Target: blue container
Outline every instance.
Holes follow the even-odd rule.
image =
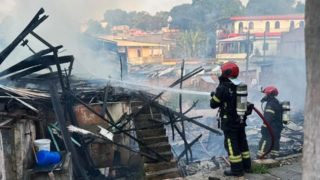
[[[56,164],[60,162],[61,158],[61,156],[59,152],[52,152],[50,151],[42,150],[38,152],[37,151],[36,157],[37,155],[37,161],[38,159],[37,164],[40,166],[45,166],[53,164]]]

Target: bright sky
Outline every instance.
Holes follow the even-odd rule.
[[[33,12],[43,6],[47,11],[71,11],[65,14],[71,14],[76,16],[78,20],[84,21],[88,19],[102,19],[104,12],[108,9],[114,9],[118,8],[129,11],[146,11],[152,14],[159,11],[170,11],[174,6],[186,3],[191,3],[193,0],[0,0],[0,20],[5,16],[11,14],[15,14],[15,12]],[[247,4],[248,0],[241,0],[243,4]],[[304,0],[297,0],[300,1],[306,1]]]
[[[152,14],[159,11],[169,11],[173,7],[180,4],[187,3],[191,3],[193,0],[0,0],[0,20],[5,16],[13,13],[19,9],[25,11],[29,11],[43,7],[47,10],[54,9],[51,7],[60,7],[61,9],[65,9],[65,11],[70,11],[74,13],[80,19],[102,19],[104,12],[108,9],[116,9],[118,8],[129,11],[146,11],[152,13]]]

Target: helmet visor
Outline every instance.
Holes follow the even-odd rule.
[[[234,85],[238,85],[242,83],[241,82],[239,79],[235,78],[228,78]]]

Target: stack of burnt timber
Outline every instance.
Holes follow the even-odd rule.
[[[167,160],[155,160],[147,158],[143,158],[144,164],[145,178],[149,180],[159,179],[176,178],[181,176],[177,167],[177,164],[174,158],[173,154],[171,150],[171,145],[169,144],[168,137],[166,134],[166,130],[163,123],[161,123],[162,119],[161,113],[154,108],[149,107],[151,106],[145,106],[139,115],[134,118],[134,124],[136,128],[141,130],[136,131],[137,137],[142,140],[145,145],[159,154]],[[142,152],[148,153],[148,150],[142,146],[139,147]],[[141,104],[142,103],[136,103],[136,105]]]

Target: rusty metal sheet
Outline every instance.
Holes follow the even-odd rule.
[[[96,115],[91,112],[85,107],[82,105],[78,105],[74,107],[74,109],[75,115],[80,127],[96,133],[100,129],[96,126],[99,125],[105,128],[107,128],[109,127],[108,123]],[[99,105],[95,105],[91,107],[97,112],[101,112],[102,107]]]

